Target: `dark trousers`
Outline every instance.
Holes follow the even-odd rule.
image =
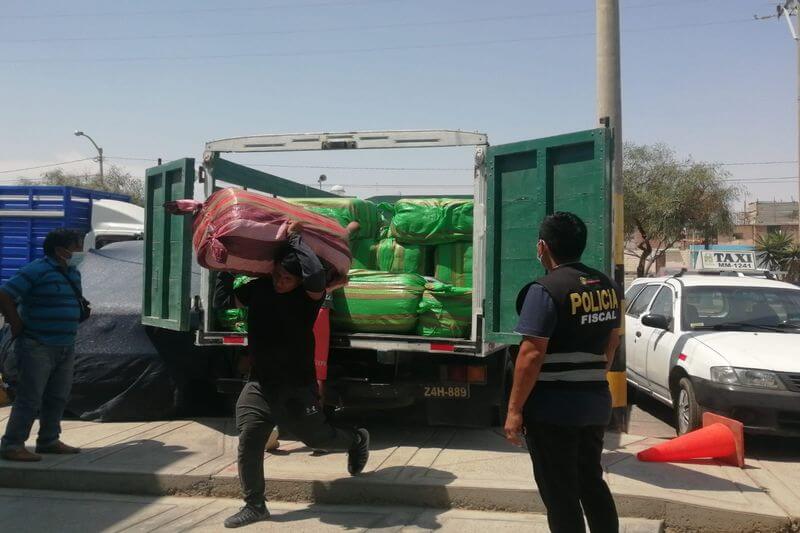
[[[603,446],[604,428],[600,426],[561,426],[534,422],[526,424],[526,438],[533,464],[534,476],[547,511],[548,524],[553,533],[585,533],[583,513],[592,533],[613,533],[618,531],[619,525],[615,504],[603,476],[601,457]]]
[[[245,502],[252,505],[261,506],[265,501],[264,453],[269,436],[276,425],[292,434],[311,448],[332,451],[347,451],[356,443],[356,431],[336,428],[329,423],[321,408],[315,385],[306,387],[272,386],[262,386],[259,382],[251,381],[246,384],[239,397],[236,409],[236,420],[239,431],[238,458],[238,471]]]

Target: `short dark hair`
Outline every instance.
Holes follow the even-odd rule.
[[[62,228],[58,228],[48,233],[44,240],[43,247],[45,255],[51,257],[55,257],[55,249],[59,247],[68,248],[73,245],[80,246],[81,242],[81,235],[75,230]]]
[[[299,258],[298,258],[297,254],[288,243],[286,243],[279,248],[274,258],[275,263],[281,265],[288,273],[298,277],[302,277],[302,270]]]
[[[587,235],[587,229],[585,223],[575,214],[568,212],[555,212],[545,218],[541,224],[538,237],[546,243],[554,259],[559,262],[579,261],[586,247]]]

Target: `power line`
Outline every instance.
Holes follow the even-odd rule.
[[[292,168],[317,169],[330,169],[353,170],[391,171],[460,171],[472,171],[474,168],[464,168],[452,167],[448,168],[440,167],[375,167],[349,166],[325,165],[296,164],[298,165],[274,164],[249,164],[246,166],[259,167]]]
[[[132,11],[108,11],[104,12],[96,11],[87,12],[4,15],[4,19],[36,19],[59,18],[112,17],[156,16],[175,15],[225,13],[246,13],[272,10],[277,9],[292,9],[312,7],[344,7],[356,5],[383,3],[408,3],[412,0],[350,0],[346,1],[332,1],[299,3],[295,2],[263,6],[203,8],[146,10]],[[662,1],[636,5],[626,6],[626,9],[636,9],[656,7],[670,7],[683,4],[695,4],[713,0],[683,0],[681,1]],[[594,8],[550,13],[543,13],[538,16],[570,16],[582,13],[594,13]]]
[[[356,5],[408,1],[410,0],[350,0],[346,1],[311,2],[303,3],[296,2],[253,7],[231,7],[180,9],[171,9],[128,11],[111,11],[101,12],[97,11],[87,12],[10,15],[4,15],[4,19],[39,19],[96,17],[94,18],[116,17],[155,16],[196,14],[205,13],[223,13],[268,11],[275,9],[290,9],[312,7],[342,7]]]
[[[786,160],[788,161],[766,161],[744,162],[717,163],[722,166],[736,166],[759,165],[764,165],[787,164],[795,164],[799,162],[795,160],[793,161]]]
[[[84,158],[75,160],[43,165],[23,168],[7,170],[0,171],[0,174],[5,174],[24,171],[33,170],[52,167],[69,164],[93,160],[95,158]]]
[[[338,183],[337,181],[336,185],[340,185],[345,187],[360,188],[403,188],[426,189],[439,189],[462,188],[473,188],[473,184],[441,184],[437,185],[423,184],[410,184],[406,183],[400,184],[384,184],[386,183],[372,184],[344,183]],[[308,183],[304,185],[317,187],[319,183]]]
[[[158,158],[143,158],[131,157],[109,156],[104,156],[104,159],[124,160],[135,161],[144,161],[153,162],[158,160]]]
[[[280,57],[303,57],[416,50],[428,50],[465,47],[486,46],[506,44],[592,37],[596,35],[595,32],[579,33],[545,36],[477,41],[467,41],[410,45],[340,49],[327,49],[281,52],[269,52],[259,53],[255,52],[232,54],[204,55],[170,56],[111,57],[99,58],[77,59],[54,58],[10,59],[0,60],[0,64],[29,64],[61,62],[84,63],[124,63],[128,62],[214,60]],[[695,23],[627,30],[622,33],[632,33],[715,26],[732,24],[751,23],[753,19],[735,19],[735,20]]]
[[[236,32],[214,32],[171,34],[159,34],[124,36],[110,36],[102,37],[90,36],[68,37],[43,37],[19,39],[0,39],[0,43],[32,43],[55,42],[81,42],[158,40],[181,39],[208,39],[251,36],[286,35],[309,33],[336,32],[402,28],[492,22],[500,22],[512,20],[524,20],[536,18],[570,16],[577,14],[594,13],[594,9],[579,10],[556,12],[545,12],[499,16],[456,19],[444,19],[429,21],[421,21],[381,24],[324,27],[320,28],[303,28],[283,30]],[[645,7],[655,7],[676,4],[672,3],[658,3],[627,7],[633,9]],[[680,3],[697,3],[693,2],[677,2]]]
[[[336,32],[415,27],[492,22],[570,15],[575,13],[560,12],[562,13],[549,13],[521,14],[502,16],[445,20],[384,24],[327,27],[319,28],[304,28],[284,30],[237,32],[212,32],[181,34],[162,34],[127,36],[94,37],[88,36],[56,38],[6,39],[0,39],[0,43],[28,43],[53,42],[120,41],[180,39],[210,39],[224,37],[286,35],[308,33]]]
[[[411,172],[465,172],[474,170],[474,167],[391,167],[353,166],[329,164],[325,163],[319,164],[313,164],[307,163],[299,164],[248,163],[246,166],[262,168],[289,168],[312,169],[340,170],[388,171]],[[53,167],[95,160],[92,157],[74,160],[0,171],[0,174],[6,174]],[[780,164],[794,164],[798,161],[787,160],[783,161],[758,161],[736,162],[724,162],[712,163],[723,166],[775,165]],[[797,180],[797,176],[786,176],[768,177],[732,178],[727,179],[723,181],[762,182],[770,180]],[[104,156],[104,159],[132,161],[155,162],[159,159],[155,157],[148,158],[116,156]],[[400,184],[391,184],[388,186],[396,186]]]
[[[722,180],[728,182],[736,182],[759,183],[773,183],[783,181],[798,180],[798,176],[789,176],[785,177],[774,177],[752,178],[733,178]]]

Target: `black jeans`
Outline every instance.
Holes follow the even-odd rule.
[[[603,476],[601,457],[603,446],[604,428],[600,426],[562,426],[532,422],[526,424],[526,438],[533,464],[534,476],[542,499],[547,509],[548,524],[553,533],[585,533],[583,513],[592,533],[614,533],[618,531],[619,525],[615,504]]]
[[[255,381],[251,381],[246,384],[239,397],[236,408],[236,420],[239,431],[238,458],[238,471],[245,502],[252,505],[261,506],[265,501],[264,452],[270,433],[276,425],[292,434],[311,448],[332,451],[347,451],[354,445],[357,439],[355,430],[342,430],[331,425],[322,411],[315,385],[306,387],[272,386],[266,387]]]

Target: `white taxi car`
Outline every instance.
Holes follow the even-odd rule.
[[[680,435],[701,426],[702,412],[709,411],[736,419],[743,423],[747,432],[800,436],[800,287],[778,281],[745,277],[684,274],[671,277],[636,279],[626,293],[625,339],[628,381],[636,390],[650,395],[674,409],[676,429]]]

